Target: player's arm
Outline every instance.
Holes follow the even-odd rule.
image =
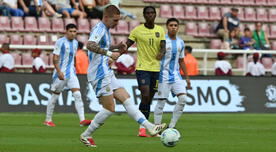
[[[181,68],[184,73],[184,74],[186,78],[187,85],[187,89],[192,89],[191,86],[190,79],[188,75],[185,63],[185,60],[182,58],[180,58],[179,61],[180,68]]]
[[[96,42],[92,41],[88,41],[87,46],[87,48],[88,50],[98,54],[100,54],[108,56],[114,60],[118,60],[117,59],[120,55],[120,53],[118,52],[112,52],[108,50],[102,49]]]
[[[166,41],[165,40],[161,40],[160,43],[160,50],[156,58],[157,60],[161,60],[165,54],[166,50]]]
[[[59,64],[59,60],[60,56],[56,54],[54,54],[53,57],[53,64],[58,74],[58,78],[61,80],[64,80],[64,75],[61,71]]]

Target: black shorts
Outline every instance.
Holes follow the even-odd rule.
[[[159,72],[144,71],[140,70],[136,70],[136,76],[138,84],[139,87],[144,85],[148,85],[150,87],[150,91],[157,91],[158,89]]]

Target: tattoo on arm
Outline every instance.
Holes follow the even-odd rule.
[[[101,48],[100,47],[97,43],[92,41],[93,42],[89,41],[87,44],[87,49],[93,52],[100,54],[106,55],[106,53],[107,51]]]
[[[160,53],[165,54],[166,50],[166,41],[165,40],[161,40],[160,43]]]
[[[127,49],[132,46],[135,42],[129,39],[128,39],[126,43],[127,47]]]

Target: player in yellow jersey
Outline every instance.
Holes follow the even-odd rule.
[[[136,75],[138,83],[139,89],[141,92],[141,102],[139,106],[139,110],[144,114],[147,119],[149,118],[150,110],[150,105],[152,101],[154,95],[157,90],[158,81],[159,77],[160,66],[160,62],[166,50],[165,32],[163,28],[159,26],[154,23],[156,16],[156,9],[152,6],[146,6],[143,10],[143,15],[145,19],[145,23],[138,26],[132,30],[129,36],[127,43],[128,48],[136,42],[137,46],[137,54]],[[143,137],[147,137],[146,130],[143,126],[140,126],[139,132],[138,136]]]

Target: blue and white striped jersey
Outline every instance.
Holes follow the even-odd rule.
[[[185,46],[184,42],[181,38],[177,37],[176,36],[176,40],[171,40],[167,34],[166,37],[166,52],[164,56],[161,61],[160,72],[159,79],[159,83],[173,83],[177,80],[182,80],[182,78],[179,71],[179,59],[184,58],[184,52]]]
[[[56,41],[55,47],[53,53],[53,54],[58,55],[59,55],[60,59],[59,60],[59,64],[61,71],[62,72],[64,73],[64,77],[65,79],[69,79],[72,75],[76,75],[76,73],[74,63],[75,55],[78,48],[78,44],[77,40],[69,40],[64,36]],[[54,80],[58,78],[58,75],[55,68],[53,75],[53,80]]]
[[[88,54],[89,60],[89,64],[87,78],[88,76],[88,81],[93,81],[97,80],[102,79],[113,74],[113,70],[109,67],[108,62],[109,57],[89,51]],[[102,49],[109,50],[109,49],[111,45],[111,36],[109,30],[104,24],[103,22],[99,22],[92,30],[88,41],[92,41],[97,43],[98,44],[99,44]]]

